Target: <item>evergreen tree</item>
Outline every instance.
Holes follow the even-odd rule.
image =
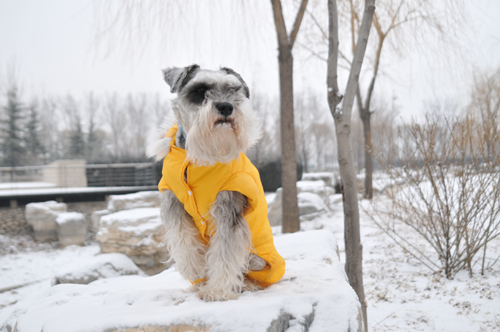
[[[36,101],[33,101],[30,106],[28,110],[28,121],[26,125],[26,135],[24,140],[27,154],[27,162],[30,164],[35,165],[40,163],[40,157],[43,157],[46,151],[40,139],[39,121],[38,104]]]
[[[69,158],[74,159],[84,158],[85,152],[85,145],[84,134],[82,128],[81,122],[78,118],[78,120],[75,124],[75,129],[70,132],[70,136],[68,156]]]
[[[6,95],[7,99],[7,105],[3,107],[5,112],[6,120],[2,122],[2,138],[1,147],[3,154],[2,165],[13,167],[22,165],[25,159],[26,151],[25,147],[23,145],[21,126],[21,122],[23,118],[23,107],[22,103],[19,99],[17,86],[14,84],[8,88]]]

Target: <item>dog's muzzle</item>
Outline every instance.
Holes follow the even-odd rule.
[[[232,115],[233,111],[233,105],[229,103],[225,102],[221,102],[216,104],[215,106],[218,111],[220,116],[214,124],[215,125],[217,125],[230,124],[233,128],[234,124],[234,119],[228,117]]]
[[[216,105],[215,105],[217,109],[222,116],[226,117],[230,116],[233,112],[233,105],[229,103],[225,102],[219,102],[221,103],[216,103]]]

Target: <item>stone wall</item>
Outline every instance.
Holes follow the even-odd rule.
[[[7,235],[28,235],[33,233],[32,228],[27,223],[25,217],[25,207],[18,207],[14,208],[0,208],[0,234]],[[90,221],[90,217],[93,212],[99,210],[104,210],[107,206],[107,202],[103,201],[99,202],[89,202],[67,203],[68,211],[83,213],[89,226],[88,229],[91,233],[88,235],[92,238],[95,238],[95,234],[91,232]]]
[[[32,229],[27,223],[25,219],[24,211],[24,207],[17,207],[15,208],[0,208],[0,234],[9,235],[26,235],[32,233]]]

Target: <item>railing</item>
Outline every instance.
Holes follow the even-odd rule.
[[[50,188],[97,187],[145,186],[150,186],[157,185],[158,179],[155,163],[134,163],[112,164],[84,164],[84,161],[80,161],[80,164],[68,161],[59,161],[48,165],[40,166],[0,167],[0,190]]]

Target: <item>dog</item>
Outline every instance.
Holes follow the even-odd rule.
[[[174,67],[163,70],[164,79],[176,97],[171,101],[175,124],[163,126],[159,139],[147,148],[147,155],[163,161],[162,178],[159,184],[162,217],[166,229],[165,242],[171,258],[180,274],[192,283],[189,290],[197,292],[200,299],[207,301],[222,301],[236,299],[241,292],[259,290],[280,280],[285,270],[285,260],[279,254],[274,246],[271,227],[267,218],[267,205],[258,171],[243,153],[258,141],[261,131],[259,118],[252,108],[249,88],[240,75],[230,68],[215,70],[202,69],[197,64],[181,68]]]

